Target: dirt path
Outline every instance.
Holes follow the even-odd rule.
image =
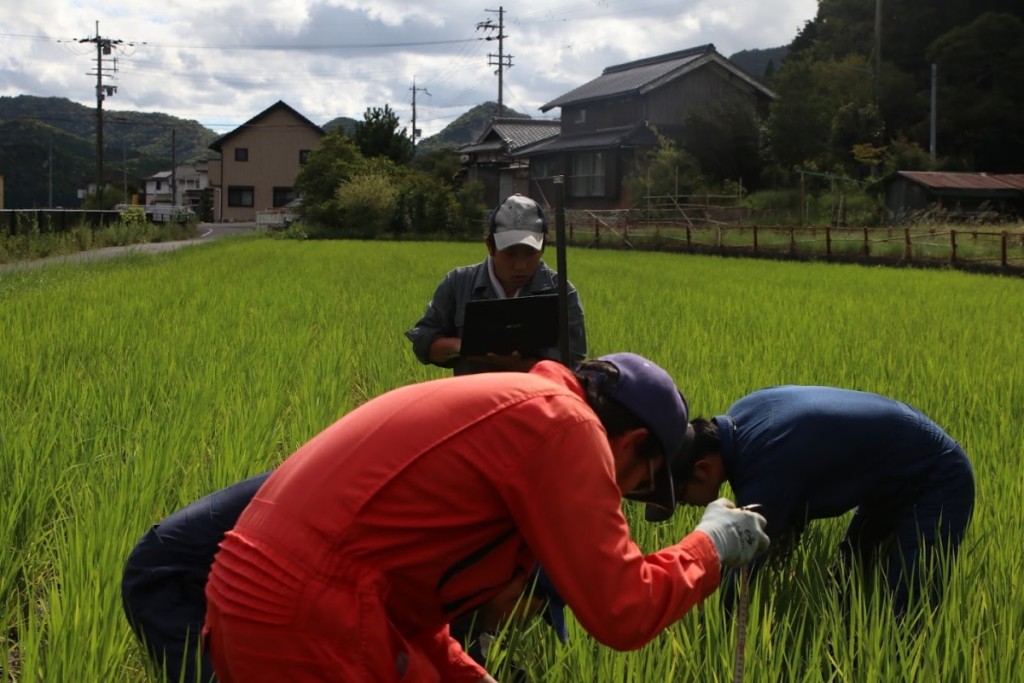
[[[81,263],[117,257],[129,253],[160,253],[207,242],[220,237],[249,233],[255,229],[255,223],[232,223],[228,224],[204,223],[197,226],[197,235],[194,239],[167,242],[134,244],[130,245],[110,247],[38,259],[14,262],[0,265],[0,273],[9,271],[35,268],[64,263]]]

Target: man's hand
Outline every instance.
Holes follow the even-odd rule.
[[[721,565],[728,567],[738,567],[744,565],[769,547],[769,538],[764,532],[767,522],[763,516],[751,510],[737,508],[733,502],[725,498],[721,498],[708,505],[701,521],[695,529],[709,535],[719,556]]]
[[[439,364],[447,363],[459,357],[461,346],[461,339],[457,337],[437,337],[432,342],[427,354],[429,359],[432,363]]]

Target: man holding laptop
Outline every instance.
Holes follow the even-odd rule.
[[[488,258],[476,265],[459,267],[449,272],[438,286],[421,319],[405,334],[412,343],[415,355],[421,362],[452,369],[455,375],[507,370],[526,370],[539,359],[553,359],[571,367],[586,357],[586,336],[583,313],[577,290],[568,282],[569,358],[561,358],[558,350],[556,297],[559,276],[542,261],[548,226],[542,209],[533,199],[514,193],[491,213],[487,238]],[[524,348],[516,348],[509,340],[520,334],[524,336]],[[512,302],[525,297],[549,297],[537,302]],[[550,345],[537,348],[530,341],[549,340]],[[468,328],[470,339],[466,348],[462,349]]]

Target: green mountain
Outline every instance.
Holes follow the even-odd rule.
[[[0,97],[0,173],[4,178],[4,208],[34,208],[50,206],[50,196],[54,206],[77,207],[81,204],[77,191],[96,179],[96,110],[63,98],[23,96]],[[160,113],[145,113],[104,109],[104,176],[114,186],[127,185],[129,191],[137,190],[145,178],[158,171],[169,169],[174,161],[181,164],[213,155],[208,147],[218,134],[196,122]]]
[[[496,102],[488,101],[471,109],[457,118],[437,134],[421,139],[417,145],[417,155],[426,153],[440,149],[455,149],[461,146],[475,141],[486,128],[491,119],[497,114],[498,106]],[[532,118],[505,106],[502,117],[509,118]]]
[[[729,60],[753,78],[766,82],[770,80],[773,74],[779,67],[789,52],[789,46],[781,46],[776,48],[742,50],[728,57]]]
[[[340,127],[345,135],[352,137],[354,133],[356,124],[360,122],[355,119],[348,117],[341,116],[331,120],[321,126],[325,132],[329,132],[334,129]]]

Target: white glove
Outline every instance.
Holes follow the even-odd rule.
[[[741,567],[769,547],[769,539],[764,530],[767,523],[763,516],[750,510],[737,508],[733,502],[725,498],[721,498],[708,505],[700,523],[695,530],[703,532],[710,537],[720,558],[720,564],[727,567]]]

